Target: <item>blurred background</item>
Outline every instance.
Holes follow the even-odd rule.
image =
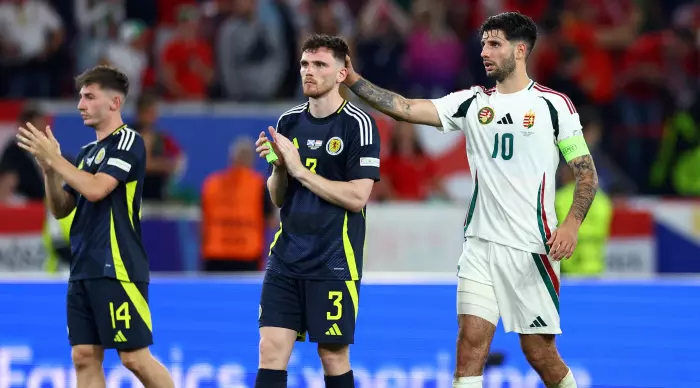
[[[576,106],[599,173],[601,189],[581,230],[575,257],[563,263],[561,352],[571,365],[581,387],[699,387],[700,245],[700,1],[673,0],[1,0],[0,5],[0,275],[0,387],[74,387],[65,332],[65,277],[69,254],[66,242],[71,218],[57,221],[46,215],[42,177],[32,159],[13,143],[18,123],[50,124],[69,159],[95,137],[77,115],[73,76],[96,64],[110,64],[123,70],[132,82],[124,119],[145,138],[148,155],[142,229],[154,276],[151,292],[156,344],[152,350],[173,373],[178,387],[252,387],[257,366],[257,323],[260,274],[238,273],[238,268],[264,268],[269,243],[280,222],[265,193],[266,164],[254,154],[254,139],[285,111],[303,100],[298,77],[299,45],[310,32],[340,35],[349,41],[357,70],[372,82],[410,97],[433,98],[476,84],[494,86],[484,75],[477,29],[486,16],[516,9],[536,20],[541,34],[529,62],[531,78],[569,96]],[[456,262],[462,248],[462,224],[473,189],[462,134],[440,135],[432,128],[394,122],[372,111],[380,128],[382,147],[382,181],[376,185],[369,205],[363,293],[353,360],[359,387],[451,388],[455,333],[454,304]],[[516,336],[505,336],[498,328],[484,387],[539,387],[537,377],[520,354]],[[290,387],[323,387],[323,377],[314,347],[303,345],[295,351],[290,368]],[[570,205],[575,182],[564,163],[558,177],[557,214],[562,220]],[[108,387],[139,386],[111,354],[106,359]]]

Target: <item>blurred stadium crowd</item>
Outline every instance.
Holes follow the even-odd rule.
[[[216,101],[261,102],[301,99],[298,78],[298,49],[301,39],[313,31],[339,35],[350,41],[358,70],[371,81],[411,97],[435,98],[473,84],[492,85],[484,76],[477,26],[486,16],[508,10],[518,10],[534,18],[541,28],[541,35],[530,61],[530,75],[537,81],[569,96],[578,108],[606,193],[700,196],[700,103],[697,98],[700,84],[700,2],[677,0],[211,0],[3,0],[0,4],[0,94],[6,98],[74,99],[73,75],[99,63],[111,64],[125,71],[132,82],[130,96],[144,110],[156,101]],[[407,183],[395,178],[393,187],[378,187],[375,198],[421,200],[441,195],[443,189],[428,156],[424,154],[411,126],[397,125],[391,142],[385,175],[413,175]],[[164,154],[177,155],[177,146],[164,136]],[[392,170],[401,170],[405,174],[392,174]]]

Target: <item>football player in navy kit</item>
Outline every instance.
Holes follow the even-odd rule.
[[[379,178],[380,139],[374,118],[341,97],[339,87],[348,72],[344,64],[348,46],[342,39],[325,35],[313,35],[303,44],[300,70],[304,93],[309,101],[282,113],[275,128],[269,127],[271,141],[263,131],[256,144],[258,153],[272,162],[272,171],[267,183],[273,203],[281,209],[281,225],[272,244],[260,302],[260,361],[255,388],[278,388],[287,386],[287,366],[295,341],[307,338],[312,342],[316,342],[324,370],[326,388],[353,388],[354,380],[349,360],[349,345],[353,343],[358,309],[365,232],[366,204],[374,184]]]

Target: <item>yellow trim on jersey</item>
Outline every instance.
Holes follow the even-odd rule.
[[[117,134],[123,129],[127,127],[127,125],[126,124],[122,124],[121,126],[117,128],[113,133],[112,131],[112,135],[116,135]]]
[[[152,331],[152,321],[149,307],[147,302],[134,283],[131,282],[125,267],[118,244],[115,225],[112,211],[110,211],[110,242],[116,276],[124,289],[129,299],[136,309],[139,315],[145,323],[150,331]]]
[[[338,109],[336,113],[340,113],[347,104],[348,102],[349,101],[345,100],[344,101],[341,105],[339,109]]]
[[[582,156],[590,154],[590,152],[587,146],[585,139],[582,135],[570,137],[559,142],[558,146],[567,163],[573,159]]]
[[[280,221],[280,226],[279,230],[275,233],[273,240],[270,246],[268,256],[271,255],[271,252],[276,243],[277,243],[278,239],[282,232],[282,224]]]
[[[127,207],[129,219],[131,223],[132,228],[134,228],[133,210],[134,204],[134,200],[136,189],[137,181],[133,181],[126,184],[126,197]],[[140,219],[140,213],[139,216]]]
[[[348,216],[346,211],[345,213],[343,227],[343,247],[351,278],[352,279],[345,282],[354,307],[355,319],[357,319],[359,297],[356,282],[359,278],[356,260],[354,252],[348,233]]]

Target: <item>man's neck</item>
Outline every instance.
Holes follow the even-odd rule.
[[[316,118],[324,118],[336,112],[343,102],[344,100],[337,90],[334,90],[318,98],[309,98],[310,114]]]
[[[123,125],[123,121],[121,116],[117,116],[102,123],[97,127],[95,129],[97,141],[101,141],[113,133],[115,130]]]
[[[506,94],[515,93],[522,90],[530,83],[530,79],[526,72],[524,71],[521,72],[515,71],[511,76],[502,81],[497,83],[496,87],[498,92],[501,94]]]

